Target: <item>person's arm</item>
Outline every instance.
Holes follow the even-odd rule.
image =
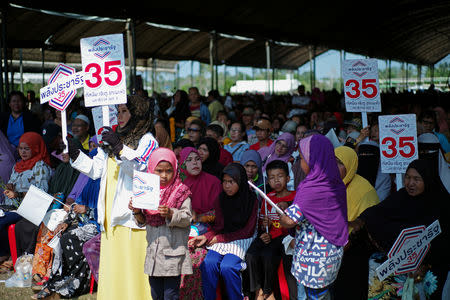
[[[170,227],[186,227],[190,226],[191,221],[192,217],[191,200],[190,198],[187,198],[182,204],[180,208],[178,209],[174,208],[170,208],[171,212],[171,218],[170,220],[166,219],[167,225]]]
[[[305,217],[298,206],[294,204],[290,206],[285,210],[286,215],[280,215],[280,223],[283,227],[288,229],[293,228],[299,223],[302,222]]]
[[[148,167],[149,158],[152,152],[158,147],[158,143],[151,133],[147,133],[142,137],[136,150],[131,149],[131,148],[124,145],[119,155],[119,160],[117,161],[123,171],[132,178],[134,170],[145,171]]]
[[[99,146],[98,153],[92,159],[81,151],[79,153],[75,160],[71,157],[71,165],[76,169],[82,173],[95,180],[101,177],[107,156],[107,154]]]

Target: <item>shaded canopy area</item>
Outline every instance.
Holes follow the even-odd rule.
[[[19,52],[13,48],[26,48],[22,53],[22,59],[38,61],[42,59],[41,47],[45,49],[45,60],[69,63],[80,63],[80,49],[79,42],[81,38],[86,37],[118,33],[123,33],[126,40],[126,19],[93,17],[81,15],[65,14],[56,14],[55,12],[9,6],[6,12],[7,28],[6,42],[9,50],[9,58],[19,60]],[[136,65],[144,66],[148,65],[148,59],[153,58],[165,60],[193,60],[205,63],[210,63],[210,40],[214,39],[214,63],[236,66],[249,66],[262,68],[266,67],[266,54],[265,41],[222,34],[214,34],[193,29],[159,25],[143,21],[135,20],[134,27],[136,57],[140,59]],[[310,46],[270,42],[271,67],[283,69],[295,69],[304,64],[310,59]],[[316,56],[329,49],[323,47],[314,49]]]
[[[254,1],[200,2],[184,1],[135,1],[129,0],[118,5],[100,6],[77,4],[69,5],[65,2],[53,3],[45,1],[11,1],[23,6],[49,10],[120,19],[133,18],[136,22],[137,56],[152,55],[167,59],[188,59],[209,62],[209,32],[214,30],[221,33],[244,36],[254,40],[239,40],[227,41],[227,37],[219,37],[217,61],[232,65],[265,66],[265,48],[257,46],[260,41],[271,40],[300,44],[294,49],[273,50],[280,53],[280,58],[273,54],[273,66],[280,68],[295,68],[305,63],[309,58],[309,51],[301,51],[302,45],[314,45],[319,53],[323,49],[337,49],[381,59],[390,59],[424,65],[433,65],[450,53],[450,2],[446,0],[410,0],[390,1],[384,0],[368,3],[353,0],[335,1],[276,1],[268,2]],[[113,25],[108,22],[94,26],[92,22],[85,22],[53,17],[47,20],[36,19],[31,24],[35,27],[20,30],[35,34],[30,41],[41,43],[53,34],[53,45],[68,51],[78,47],[78,37],[123,31],[124,23]],[[200,31],[170,32],[149,27],[144,22],[151,22],[198,29]],[[26,23],[27,14],[20,12],[16,25],[22,27],[30,25]],[[10,37],[13,47],[27,41],[18,35]],[[67,39],[71,42],[63,43]]]

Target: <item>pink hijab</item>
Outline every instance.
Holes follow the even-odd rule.
[[[198,153],[197,149],[191,147],[187,147],[182,149],[180,153],[180,164],[183,172],[186,176],[182,182],[188,186],[192,193],[192,209],[198,214],[203,214],[213,210],[218,196],[222,191],[222,186],[221,182],[217,177],[206,172],[202,171],[199,175],[195,176],[190,175],[183,167],[185,161],[189,155],[193,152]]]
[[[150,155],[147,173],[154,173],[155,169],[160,162],[165,161],[171,164],[174,171],[174,175],[170,183],[164,186],[160,186],[160,205],[165,205],[171,208],[179,209],[184,201],[191,196],[191,192],[188,187],[184,184],[182,182],[179,175],[176,156],[174,152],[167,148],[159,147]],[[145,210],[146,222],[152,226],[160,226],[165,224],[165,218],[161,217],[157,210]]]

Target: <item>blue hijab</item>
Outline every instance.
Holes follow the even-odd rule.
[[[262,162],[261,156],[260,155],[258,151],[252,150],[248,150],[244,152],[243,153],[241,157],[240,164],[245,167],[245,165],[248,161],[252,161],[257,165],[258,169],[258,177],[255,183],[256,185],[257,186],[261,188],[263,183]]]

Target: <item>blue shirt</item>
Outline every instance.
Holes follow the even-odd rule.
[[[226,150],[232,154],[233,160],[235,162],[240,162],[241,157],[243,152],[244,152],[249,149],[249,144],[244,141],[242,141],[233,146],[231,146],[231,143],[228,144],[224,146],[225,151]]]
[[[13,118],[12,114],[10,114],[7,130],[7,136],[10,143],[16,147],[19,145],[19,141],[24,132],[23,116],[22,114],[16,119]]]

